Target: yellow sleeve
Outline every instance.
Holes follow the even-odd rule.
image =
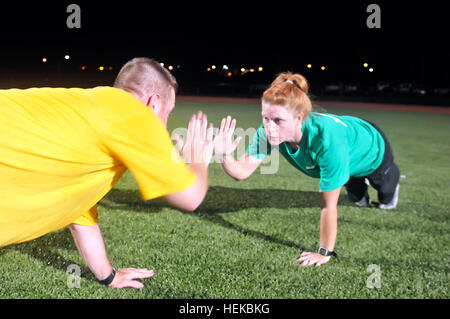
[[[97,205],[95,205],[89,210],[73,222],[75,224],[87,226],[92,226],[96,224],[98,220],[98,214]]]
[[[113,156],[122,162],[132,173],[139,187],[143,199],[147,200],[184,190],[193,185],[197,177],[189,168],[179,155],[178,151],[175,150],[168,131],[159,119],[149,110],[143,115],[125,119],[110,126],[103,134],[102,143],[109,149]]]

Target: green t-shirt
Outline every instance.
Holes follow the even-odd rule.
[[[319,187],[321,191],[332,191],[346,184],[350,177],[361,177],[369,175],[381,165],[383,159],[385,146],[381,134],[369,123],[356,117],[317,113],[311,113],[303,122],[302,131],[303,135],[298,149],[294,152],[289,144],[285,142],[276,147],[289,163],[307,175],[316,178],[320,178]],[[263,125],[261,125],[254,136],[246,152],[252,156],[261,159],[270,154],[272,147],[269,143]]]

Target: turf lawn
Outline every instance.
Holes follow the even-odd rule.
[[[449,227],[450,187],[450,115],[334,108],[327,108],[330,113],[360,116],[377,123],[391,140],[396,160],[405,178],[401,180],[399,205],[395,211],[355,207],[347,200],[345,190],[341,194],[339,209],[339,228],[336,250],[340,258],[320,267],[301,268],[296,260],[302,251],[316,251],[318,247],[320,211],[318,207],[318,180],[303,175],[281,158],[278,173],[273,175],[260,174],[260,169],[246,181],[236,182],[224,174],[216,162],[210,166],[210,189],[205,201],[195,213],[187,213],[167,207],[161,200],[141,201],[137,186],[131,174],[127,173],[99,204],[99,221],[111,259],[116,268],[135,267],[154,269],[157,275],[144,281],[145,286],[141,291],[130,288],[115,290],[99,285],[79,256],[68,229],[62,229],[33,241],[0,249],[0,298],[330,298],[449,298],[450,246]],[[193,102],[179,102],[169,121],[169,129],[186,126],[188,118],[194,111],[203,110],[207,114],[216,127],[223,116],[230,114],[238,119],[238,126],[245,129],[260,125],[260,109],[258,105]],[[81,271],[80,288],[69,288],[67,270],[70,264],[80,265]],[[380,287],[371,288],[367,286],[375,276],[369,265],[378,265],[380,272]],[[370,196],[376,200],[376,195],[371,188]]]

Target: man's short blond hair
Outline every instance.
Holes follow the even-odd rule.
[[[136,95],[141,100],[148,97],[152,94],[158,94],[165,99],[169,97],[171,87],[176,92],[178,88],[177,82],[174,76],[158,62],[149,58],[140,58],[135,58],[127,62],[121,69],[115,80],[114,87],[128,91]]]

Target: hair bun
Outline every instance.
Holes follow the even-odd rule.
[[[308,94],[309,89],[309,85],[306,79],[302,75],[298,74],[291,74],[290,79],[293,83],[296,86],[300,89],[306,94]]]
[[[306,94],[308,94],[309,89],[309,85],[305,77],[304,77],[300,74],[296,74],[289,72],[285,72],[287,73],[283,73],[279,74],[272,84],[273,85],[282,84],[280,83],[286,82],[294,85]]]

